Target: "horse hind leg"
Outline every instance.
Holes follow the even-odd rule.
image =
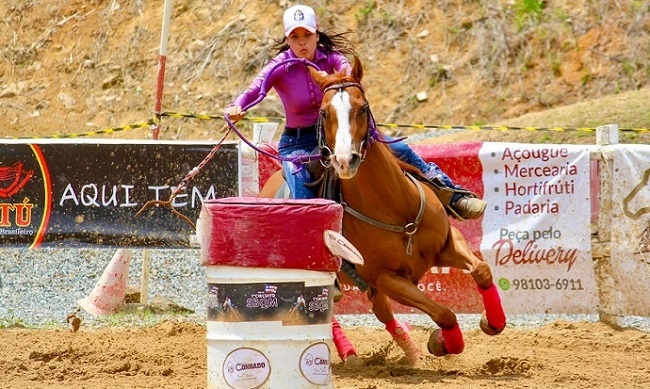
[[[488,264],[481,260],[472,252],[464,238],[460,232],[452,226],[451,229],[450,240],[441,254],[443,259],[443,264],[470,271],[470,274],[476,283],[483,302],[485,310],[482,315],[480,323],[480,327],[487,335],[496,335],[502,332],[506,325],[506,316],[501,301],[498,290],[493,281],[492,273]]]
[[[480,322],[480,327],[485,334],[492,335],[498,335],[505,329],[506,323],[506,318],[497,288],[493,284],[487,289],[477,288],[482,297],[485,309],[482,314]]]

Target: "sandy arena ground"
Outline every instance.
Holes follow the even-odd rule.
[[[464,354],[439,358],[426,355],[417,367],[409,367],[401,361],[401,354],[383,329],[362,327],[348,328],[347,333],[358,348],[366,367],[344,366],[336,355],[332,356],[332,375],[336,388],[355,389],[413,389],[520,388],[537,389],[560,388],[650,388],[650,334],[635,329],[615,330],[601,323],[555,321],[540,328],[528,329],[508,328],[498,337],[489,337],[476,328],[465,332],[466,347]],[[82,326],[76,334],[70,330],[38,330],[14,328],[0,330],[0,342],[4,350],[0,355],[0,388],[96,389],[103,388],[182,389],[206,388],[207,384],[207,348],[205,327],[199,324],[166,321],[151,328],[120,328],[86,329]],[[413,337],[425,348],[428,332],[417,327],[412,330]]]

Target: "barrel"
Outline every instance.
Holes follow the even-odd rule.
[[[326,248],[324,241],[324,232],[329,229],[340,233],[343,210],[338,203],[321,199],[298,200],[234,197],[205,201],[197,224],[197,237],[200,243],[202,264],[206,267],[207,287],[207,352],[208,388],[230,388],[241,389],[290,387],[294,389],[311,388],[333,388],[331,369],[333,290],[335,277],[341,261]]]

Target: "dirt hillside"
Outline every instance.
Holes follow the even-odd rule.
[[[571,2],[555,0],[402,0],[398,1],[304,0],[318,12],[321,28],[348,32],[366,68],[365,82],[376,119],[382,123],[418,123],[442,125],[465,125],[508,124],[513,119],[559,107],[644,91],[647,100],[650,18],[648,1],[628,0],[578,0]],[[77,134],[142,123],[153,118],[154,100],[164,9],[162,1],[80,0],[11,0],[0,2],[3,27],[0,31],[0,125],[4,136],[15,137]],[[218,114],[240,92],[271,55],[273,43],[282,36],[281,19],[283,10],[296,2],[289,1],[173,0],[161,111]],[[163,117],[162,139],[215,139],[223,122]],[[590,115],[567,115],[562,123],[526,123],[522,125],[583,127],[603,124],[598,107]],[[625,127],[650,127],[649,115],[624,115],[633,96],[610,118]],[[282,117],[282,107],[273,93],[249,115]],[[151,136],[146,126],[101,137],[140,138]],[[534,135],[532,141],[550,141],[548,136]],[[467,134],[470,140],[488,135]],[[413,132],[408,127],[397,130],[403,133]]]

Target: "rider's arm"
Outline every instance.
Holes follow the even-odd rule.
[[[254,78],[245,91],[235,98],[232,104],[228,107],[227,112],[230,111],[235,113],[237,106],[240,110],[249,105],[257,99],[262,91],[262,84],[272,70],[277,64],[285,59],[286,55],[285,53],[281,53],[270,61],[260,71]],[[265,94],[269,91],[274,84],[278,71],[274,74],[271,74],[265,85]],[[236,108],[233,110],[230,108]]]

